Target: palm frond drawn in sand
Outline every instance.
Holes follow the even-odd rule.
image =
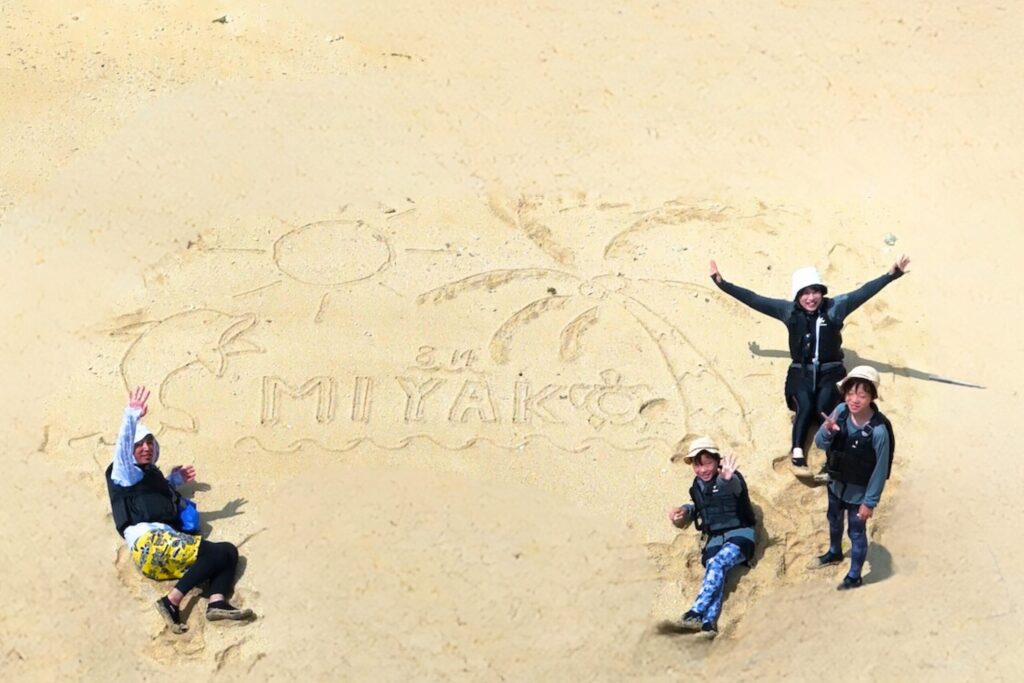
[[[662,209],[646,214],[624,230],[615,235],[607,244],[603,253],[606,259],[621,255],[629,249],[629,238],[634,235],[667,225],[678,225],[698,221],[720,223],[730,218],[726,207],[722,206],[709,207],[689,206],[681,206]]]
[[[586,310],[571,321],[562,329],[560,336],[560,356],[563,360],[572,361],[580,356],[582,337],[598,320],[598,307],[595,306]]]
[[[514,213],[508,211],[497,196],[491,195],[488,202],[491,212],[499,219],[520,232],[547,255],[562,266],[573,266],[575,262],[575,255],[572,250],[558,243],[555,239],[550,229],[527,215],[527,210],[534,207],[522,196],[516,201]]]
[[[420,294],[416,300],[419,305],[427,302],[438,303],[456,298],[460,294],[469,291],[485,289],[490,290],[514,281],[532,280],[547,278],[574,278],[576,277],[556,270],[538,268],[534,269],[499,269],[476,274],[444,285]]]
[[[509,317],[499,328],[492,337],[489,347],[492,358],[499,363],[506,363],[509,358],[509,345],[517,331],[546,312],[563,308],[571,301],[573,297],[554,295],[532,301]]]
[[[599,274],[588,279],[562,270],[539,268],[510,268],[478,273],[423,293],[416,299],[419,304],[449,301],[473,290],[498,288],[515,281],[546,278],[575,281],[577,291],[568,295],[553,296],[531,301],[504,320],[492,337],[490,344],[491,357],[498,363],[508,362],[514,336],[523,326],[543,315],[571,308],[578,303],[587,304],[587,309],[576,315],[561,329],[559,351],[561,359],[572,362],[581,356],[583,334],[595,324],[603,306],[613,306],[629,315],[658,349],[688,418],[703,416],[716,418],[717,431],[734,435],[749,443],[753,440],[745,406],[729,382],[716,370],[706,354],[696,348],[683,331],[630,292],[631,280],[619,274]],[[689,220],[725,220],[724,210],[687,206],[671,206],[636,222],[631,228],[617,234],[605,248],[606,259],[632,233],[648,229],[644,226]],[[684,284],[677,281],[644,279],[645,283]]]

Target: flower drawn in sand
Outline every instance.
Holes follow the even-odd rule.
[[[619,273],[604,272],[586,275],[559,268],[506,268],[480,272],[422,293],[416,298],[419,305],[442,305],[476,290],[493,290],[515,282],[541,280],[558,285],[547,289],[548,295],[531,300],[508,316],[491,336],[488,347],[491,358],[498,364],[507,363],[516,338],[534,321],[549,315],[563,316],[566,321],[560,332],[558,353],[564,362],[573,362],[580,356],[582,340],[610,306],[627,313],[642,333],[655,344],[687,417],[686,432],[709,430],[738,436],[749,442],[752,438],[744,406],[736,391],[682,330],[635,291],[638,282],[669,285],[701,290],[705,288],[683,282],[648,278],[634,280]],[[527,216],[521,201],[513,218],[508,212],[496,211],[492,200],[492,209],[499,217],[517,228],[545,254],[560,265],[573,267],[578,260],[573,250],[558,244],[548,229]],[[605,247],[603,261],[606,265],[627,235],[644,229],[642,218],[629,230],[620,233]],[[690,208],[679,214],[681,220],[707,219],[702,210]],[[650,212],[646,220],[666,221],[664,213]],[[566,285],[570,285],[569,293],[559,293]]]

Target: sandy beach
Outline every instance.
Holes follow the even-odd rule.
[[[314,0],[263,3],[83,1],[77,4],[10,2],[0,8],[0,304],[6,494],[0,502],[0,669],[13,680],[94,680],[183,676],[198,680],[676,680],[693,675],[731,680],[1015,680],[1024,662],[1016,507],[1024,479],[1013,427],[1022,406],[1020,272],[1010,256],[1022,244],[1020,27],[1024,10],[1011,4],[744,2],[681,6],[652,3],[336,3]],[[805,566],[826,548],[825,491],[791,476],[787,451],[791,420],[781,391],[789,361],[785,328],[721,293],[707,276],[712,257],[729,280],[769,296],[788,297],[792,270],[814,263],[836,294],[883,274],[902,253],[912,256],[910,271],[853,314],[843,330],[847,367],[867,362],[881,371],[883,406],[899,434],[894,470],[872,521],[865,587],[837,593],[844,567],[815,574]],[[153,391],[146,423],[160,438],[163,465],[194,464],[200,476],[190,487],[210,539],[236,542],[242,555],[236,601],[261,615],[252,625],[205,623],[199,593],[186,596],[187,635],[170,634],[151,604],[171,586],[142,578],[113,526],[104,480],[128,389],[143,383]],[[715,642],[657,634],[656,622],[678,617],[697,593],[703,571],[697,533],[672,527],[665,513],[686,500],[693,472],[672,453],[676,441],[704,433],[738,456],[761,522],[756,563],[731,579]]]

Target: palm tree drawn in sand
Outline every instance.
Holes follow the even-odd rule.
[[[443,304],[473,290],[493,290],[510,283],[528,280],[542,280],[572,284],[576,290],[570,294],[559,294],[555,288],[548,288],[548,295],[532,300],[506,318],[490,338],[489,354],[496,363],[507,364],[515,337],[532,322],[546,315],[560,313],[570,318],[561,330],[559,352],[561,359],[570,362],[579,357],[584,334],[596,324],[605,309],[612,306],[626,312],[655,344],[677,392],[686,416],[685,431],[688,435],[709,430],[752,443],[752,435],[742,401],[730,384],[681,329],[630,290],[635,282],[662,284],[707,293],[708,289],[691,283],[658,279],[631,279],[620,274],[604,273],[588,277],[558,268],[511,268],[483,271],[424,292],[417,297],[417,304]],[[672,202],[659,210],[646,213],[627,229],[617,234],[605,247],[602,258],[606,261],[627,247],[630,236],[658,225],[679,224],[696,220],[719,222],[729,217],[724,211],[683,205]],[[492,199],[491,210],[503,221],[521,232],[542,251],[561,266],[575,267],[575,253],[554,240],[549,229],[533,220],[528,214],[531,204],[521,198],[512,213]],[[697,425],[694,417],[702,414],[707,418]]]

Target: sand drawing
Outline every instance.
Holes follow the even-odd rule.
[[[259,353],[264,349],[244,337],[256,324],[255,314],[234,315],[213,309],[198,309],[178,313],[149,324],[134,324],[130,326],[130,333],[141,332],[127,350],[120,364],[121,377],[127,390],[135,386],[159,382],[151,400],[158,434],[167,428],[193,432],[197,430],[196,418],[181,408],[166,404],[166,389],[174,374],[198,365],[215,377],[222,377],[226,370],[229,357],[245,353]]]
[[[382,233],[360,220],[330,220],[311,223],[286,233],[275,242],[273,248],[273,260],[281,272],[295,280],[307,284],[329,286],[339,286],[366,280],[390,267],[395,259],[390,243]]]
[[[664,207],[654,211],[644,212],[642,216],[628,227],[614,236],[606,245],[604,251],[605,258],[613,258],[629,251],[632,237],[659,227],[669,225],[680,225],[691,222],[700,221],[711,223],[721,223],[727,220],[751,218],[762,215],[761,213],[745,216],[734,216],[724,205],[695,206],[674,200],[666,203]]]
[[[323,322],[330,303],[330,295],[333,290],[369,280],[394,266],[395,252],[385,233],[362,220],[344,220],[338,219],[312,222],[286,232],[275,240],[272,247],[272,259],[277,269],[287,280],[320,288],[320,295],[313,317],[314,324]],[[279,278],[233,295],[236,299],[258,293],[283,283]]]
[[[284,455],[294,454],[305,447],[312,447],[331,453],[342,454],[363,446],[380,450],[397,451],[412,447],[418,441],[423,441],[447,451],[462,451],[484,445],[506,451],[519,451],[543,442],[546,449],[572,454],[578,454],[594,450],[603,451],[642,452],[652,449],[670,449],[671,445],[663,439],[652,437],[645,437],[628,444],[615,442],[602,437],[589,437],[579,440],[575,445],[566,446],[545,433],[535,433],[523,436],[510,443],[484,436],[477,435],[458,442],[444,442],[427,433],[417,433],[388,442],[368,437],[356,437],[341,443],[332,442],[328,444],[318,439],[308,438],[295,439],[281,448],[267,443],[257,435],[246,435],[235,440],[233,448],[257,452]]]
[[[658,404],[662,399],[645,399],[653,389],[648,385],[624,385],[620,373],[613,369],[606,369],[600,373],[603,384],[597,385],[575,384],[569,390],[569,398],[573,405],[585,410],[590,425],[599,431],[605,424],[622,425],[639,425],[641,429],[646,429],[646,421],[652,414],[648,411],[645,417],[644,407]]]
[[[420,294],[417,304],[441,304],[476,290],[492,290],[513,282],[536,279],[574,283],[575,292],[560,295],[555,288],[549,288],[547,296],[530,301],[507,317],[492,335],[488,346],[491,357],[497,364],[507,363],[516,336],[533,321],[550,314],[564,313],[569,319],[561,331],[559,353],[563,361],[572,362],[580,356],[583,335],[594,326],[604,306],[613,306],[627,313],[646,337],[656,344],[685,412],[687,424],[682,426],[683,433],[696,432],[714,425],[723,432],[736,435],[748,443],[753,441],[743,402],[727,380],[692,342],[681,329],[639,298],[631,289],[632,280],[620,274],[602,273],[587,277],[567,270],[544,268],[508,268],[484,271],[445,284]],[[660,225],[670,221],[678,223],[696,219],[724,220],[728,214],[692,207],[669,207],[669,210],[651,212],[614,237],[603,250],[606,260],[622,249],[628,235],[643,230],[645,225]],[[530,229],[527,236],[540,247],[541,251],[562,265],[576,262],[553,247],[549,233]],[[530,205],[522,201],[517,204],[514,224],[522,227],[534,224],[527,215]],[[513,219],[492,199],[490,205],[493,212],[506,222]],[[645,283],[660,283],[658,279],[646,278]],[[718,406],[709,411],[699,406]],[[678,286],[679,281],[664,281]],[[593,424],[603,424],[599,417]]]

